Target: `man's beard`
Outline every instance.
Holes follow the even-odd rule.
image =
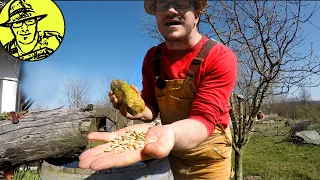
[[[182,42],[188,39],[186,38],[191,34],[192,30],[192,27],[190,26],[186,26],[185,31],[185,33],[183,35],[176,38],[171,38],[173,37],[168,38],[170,37],[167,37],[171,35],[165,36],[164,35],[164,39],[169,42]],[[169,34],[174,33],[174,31],[177,31],[173,28],[169,28]]]

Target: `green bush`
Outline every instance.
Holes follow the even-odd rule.
[[[286,119],[292,119],[295,121],[304,120],[308,119],[309,120],[314,124],[316,124],[320,123],[320,103],[318,102],[309,102],[304,104],[300,102],[294,101],[289,102],[277,103],[266,105],[265,105],[260,109],[266,114],[277,114],[282,117]]]
[[[316,108],[309,105],[304,105],[306,106],[300,106],[302,107],[298,108],[297,107],[296,114],[299,119],[307,119],[311,121],[313,123],[320,123],[320,109],[316,109]]]

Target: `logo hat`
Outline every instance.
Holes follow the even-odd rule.
[[[31,5],[25,2],[25,0],[15,0],[17,1],[13,1],[9,7],[8,13],[9,19],[4,23],[0,24],[0,26],[9,27],[14,23],[24,21],[30,19],[36,18],[37,22],[47,16],[47,14],[37,15],[36,14]]]

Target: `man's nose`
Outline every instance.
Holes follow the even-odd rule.
[[[22,23],[21,30],[23,31],[27,31],[28,30],[28,26],[24,23]]]
[[[167,11],[168,13],[172,13],[177,14],[178,12],[173,5],[174,4],[170,4]]]

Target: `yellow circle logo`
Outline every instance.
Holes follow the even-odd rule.
[[[2,45],[8,53],[17,58],[24,61],[37,61],[45,59],[54,53],[58,48],[62,42],[65,31],[65,22],[62,13],[57,5],[51,0],[10,0],[0,12],[0,41]]]

